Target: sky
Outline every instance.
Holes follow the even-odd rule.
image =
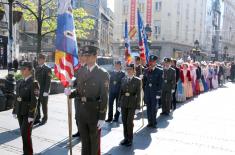
[[[108,6],[113,12],[114,10],[114,0],[107,0],[108,2]]]

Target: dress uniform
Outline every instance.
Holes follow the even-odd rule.
[[[114,71],[110,73],[110,77],[109,92],[109,102],[108,119],[107,118],[106,122],[111,122],[113,120],[114,122],[118,122],[118,120],[120,113],[117,109],[117,103],[119,95],[121,84],[122,79],[125,75],[125,73],[124,72],[120,70],[121,71]],[[114,121],[113,118],[113,109],[114,101],[116,101],[116,112],[114,117]],[[121,67],[121,61],[117,61],[116,63],[115,61],[115,65],[120,65]]]
[[[163,72],[161,68],[157,67],[156,66],[157,56],[153,55],[151,55],[149,59],[150,65],[150,67],[149,68],[145,70],[144,75],[143,81],[144,91],[144,101],[147,106],[147,107],[148,127],[152,127],[155,128],[157,123],[156,121],[156,117],[158,108],[158,103],[161,95],[162,83],[162,78]]]
[[[75,117],[77,128],[77,133],[72,136],[73,137],[79,137],[80,135],[79,129],[79,125],[78,110],[79,98],[77,97],[75,97],[74,100],[75,116]],[[78,70],[75,74],[75,78],[78,79],[79,77],[80,72],[82,72],[82,70],[86,69],[87,65],[86,67],[86,64],[82,63],[84,64],[80,64],[80,66]],[[75,79],[74,86],[72,87],[76,88],[79,87]],[[82,55],[81,57],[83,57]]]
[[[162,93],[161,97],[162,107],[162,112],[161,114],[169,115],[171,107],[172,99],[172,93],[176,92],[175,91],[176,78],[176,74],[175,69],[174,70],[171,66],[170,68],[171,60],[170,58],[165,58],[164,60],[165,66],[163,72],[163,76]]]
[[[172,95],[172,107],[174,111],[176,108],[176,102],[177,104],[176,96],[177,84],[180,78],[180,70],[176,65],[176,60],[174,59],[172,59],[172,64],[173,62],[172,68],[175,69],[176,73],[176,79],[175,90],[173,94]]]
[[[36,69],[35,75],[36,79],[39,83],[40,87],[40,95],[39,97],[37,111],[38,111],[37,116],[35,122],[35,124],[40,123],[40,121],[41,115],[40,110],[41,104],[42,106],[43,116],[42,121],[41,123],[44,124],[47,122],[48,116],[48,96],[50,88],[51,80],[51,70],[48,66],[43,63],[44,64],[39,65]],[[40,59],[45,60],[46,58],[46,56],[42,54],[39,55],[39,61],[41,61]]]
[[[135,69],[135,73],[137,74],[134,74],[138,77],[141,77],[139,76],[143,75],[144,71],[144,66],[141,65],[141,60],[139,56],[138,56],[136,57],[135,58],[135,65],[136,63]]]
[[[133,122],[136,109],[140,109],[141,93],[141,81],[138,77],[134,76],[134,64],[129,64],[131,65],[127,65],[127,69],[132,69],[133,73],[133,75],[129,76],[129,75],[122,79],[121,88],[119,98],[119,107],[121,107],[122,118],[124,133],[124,139],[121,143],[121,145],[125,145],[128,146],[132,145],[133,135],[133,129],[134,125]]]
[[[86,67],[79,72],[78,77],[76,81],[78,86],[76,90],[70,96],[69,98],[78,97],[78,107],[79,131],[81,135],[82,151],[82,155],[97,155],[99,151],[99,132],[98,128],[102,127],[101,122],[103,123],[105,119],[107,108],[108,101],[109,83],[109,75],[107,71],[95,64],[90,68],[88,68],[88,62]],[[96,56],[98,48],[91,46],[86,46],[82,48],[82,50],[84,55],[92,56],[90,55]]]
[[[18,119],[19,124],[22,138],[23,142],[23,149],[24,155],[33,155],[33,151],[31,135],[33,123],[34,119],[36,115],[37,99],[39,95],[39,87],[38,82],[34,81],[34,80],[31,73],[26,77],[24,77],[24,79],[17,82],[16,93],[16,101],[14,105],[13,111],[13,115]],[[24,62],[21,68],[21,72],[26,72],[22,70],[28,69],[30,73],[31,70],[32,72],[32,64],[29,62]]]

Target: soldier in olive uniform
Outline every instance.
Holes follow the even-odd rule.
[[[76,91],[72,92],[72,95],[69,89],[65,90],[65,94],[70,96],[70,98],[77,97],[79,98],[78,108],[79,130],[81,135],[82,151],[82,155],[97,155],[99,151],[99,133],[101,128],[105,122],[105,118],[106,114],[108,101],[109,83],[109,75],[107,71],[100,67],[96,64],[98,48],[93,46],[86,46],[82,48],[83,53],[87,58],[87,66],[79,72],[77,80],[78,87],[77,87]]]
[[[161,97],[162,81],[162,77],[163,73],[162,69],[156,66],[156,64],[158,57],[154,55],[151,55],[149,58],[149,68],[146,69],[144,73],[143,83],[144,91],[144,101],[147,106],[147,111],[148,123],[147,127],[156,128],[157,122],[156,117],[158,109],[158,105],[160,97]]]
[[[79,99],[78,97],[75,97],[74,102],[75,113],[75,117],[77,128],[77,133],[76,133],[71,137],[78,137],[80,136],[79,127],[78,113],[78,109]],[[80,62],[78,70],[75,74],[76,79],[78,79],[79,77],[80,72],[82,72],[82,71],[86,66],[86,56],[84,56],[82,52],[79,55],[79,64]],[[74,89],[75,88],[79,87],[75,79],[74,85]]]
[[[38,60],[38,64],[39,64],[37,68],[36,67],[35,77],[38,82],[39,82],[40,88],[40,95],[39,97],[37,110],[38,110],[37,116],[35,121],[34,124],[36,124],[40,123],[40,125],[42,125],[46,123],[48,118],[48,99],[50,87],[51,81],[51,73],[52,73],[50,68],[45,64],[46,58],[46,56],[42,54],[40,54]],[[40,121],[41,115],[40,110],[41,104],[42,106],[43,116],[42,121]]]
[[[21,80],[17,82],[16,93],[16,101],[13,110],[13,116],[18,119],[19,124],[22,138],[23,142],[23,149],[24,155],[33,155],[33,151],[31,135],[33,123],[34,119],[36,115],[37,101],[37,99],[39,95],[39,87],[38,82],[34,81],[32,74],[33,67],[31,62],[24,62],[21,67],[21,72],[23,76],[24,79]]]
[[[163,79],[162,92],[161,98],[162,106],[162,111],[161,115],[169,115],[171,107],[172,97],[172,93],[176,92],[175,91],[176,77],[176,73],[175,69],[171,67],[171,59],[169,58],[165,58],[164,61]]]
[[[141,58],[138,56],[136,56],[135,59],[135,70],[136,74],[135,75],[140,78],[142,79],[143,78],[144,68],[141,63]]]
[[[119,108],[119,112],[120,110],[122,114],[122,118],[124,133],[124,140],[119,144],[121,145],[130,146],[132,145],[133,135],[133,131],[134,123],[133,125],[134,115],[137,114],[140,108],[141,94],[141,81],[138,77],[134,76],[135,72],[134,64],[129,64],[131,65],[127,65],[127,73],[128,75],[122,80],[120,93],[119,98],[119,106],[121,109]]]
[[[121,70],[121,61],[116,61],[115,64],[115,71],[114,71],[110,73],[110,77],[109,94],[109,102],[108,119],[107,118],[106,122],[111,122],[112,120],[115,122],[118,122],[119,117],[120,113],[117,109],[118,106],[117,105],[120,89],[121,83],[121,81],[125,75],[126,74],[122,71]],[[113,110],[114,100],[116,103],[116,112],[114,117],[114,121],[113,118]]]

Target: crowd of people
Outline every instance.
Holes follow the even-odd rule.
[[[133,63],[125,65],[125,70],[122,69],[123,65],[120,60],[114,63],[114,71],[108,72],[96,64],[98,48],[93,46],[86,46],[81,49],[79,57],[80,61],[80,68],[75,74],[76,79],[74,85],[74,89],[65,89],[65,95],[75,100],[75,113],[77,132],[72,137],[80,137],[82,144],[82,155],[96,155],[100,153],[100,136],[102,127],[105,123],[120,122],[119,116],[122,116],[121,120],[123,124],[123,135],[124,139],[119,144],[123,146],[131,146],[133,141],[134,116],[140,112],[141,109],[145,104],[147,113],[148,128],[157,128],[157,112],[160,107],[162,116],[169,116],[171,112],[175,110],[177,102],[184,102],[200,94],[220,87],[228,80],[235,81],[235,66],[234,62],[203,62],[192,61],[189,57],[187,61],[164,58],[164,62],[159,62],[158,56],[150,55],[148,59],[148,65],[145,65],[140,57],[136,57]],[[52,72],[50,68],[45,65],[46,56],[42,54],[39,57],[38,64],[35,71],[35,76],[33,76],[33,62],[25,62],[20,65],[20,69],[24,79],[17,82],[16,93],[16,100],[13,111],[14,117],[18,119],[22,137],[24,154],[33,155],[33,149],[31,135],[33,125],[46,125],[48,118],[48,99]],[[41,107],[42,106],[43,117],[41,120]],[[105,121],[107,109],[108,109],[108,117]]]
[[[211,90],[216,89],[224,84],[225,84],[225,82],[229,80],[234,81],[234,79],[235,67],[234,62],[208,62],[204,61],[200,62],[196,61],[196,62],[193,61],[189,58],[187,62],[182,61],[184,60],[173,61],[173,66],[175,66],[176,72],[176,76],[177,84],[175,96],[177,102],[183,102],[191,98],[196,95],[198,95],[201,93],[207,92]]]

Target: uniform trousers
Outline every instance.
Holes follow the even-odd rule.
[[[133,137],[133,129],[134,125],[133,122],[135,113],[135,109],[131,108],[126,108],[123,107],[121,108],[122,118],[124,133],[124,136],[125,140],[131,141],[132,143]]]
[[[28,122],[28,117],[27,115],[21,116],[23,115],[17,115],[18,120],[20,128],[23,144],[23,149],[24,155],[33,155],[32,138],[31,140],[32,126],[33,122],[29,123]]]

